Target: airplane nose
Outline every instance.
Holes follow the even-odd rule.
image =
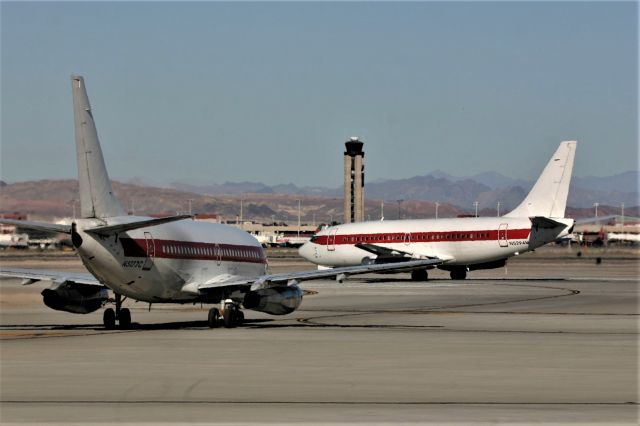
[[[304,258],[308,260],[310,260],[312,255],[312,243],[308,242],[305,242],[299,249],[299,255]]]

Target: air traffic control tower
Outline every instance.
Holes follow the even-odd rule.
[[[344,153],[344,223],[360,222],[364,220],[364,159],[363,144],[358,137],[351,137],[345,144],[346,149]]]

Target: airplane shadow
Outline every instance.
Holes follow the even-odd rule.
[[[160,323],[141,323],[135,322],[126,328],[116,328],[112,330],[106,330],[102,325],[96,324],[3,324],[0,328],[0,336],[3,332],[7,333],[16,332],[30,332],[35,333],[49,331],[82,331],[86,332],[93,331],[119,332],[166,330],[197,329],[209,329],[207,320],[201,321],[184,321]],[[276,326],[273,319],[246,319],[242,325],[237,328],[270,328]],[[299,324],[281,324],[277,327],[297,326]],[[225,328],[221,323],[219,328]]]
[[[439,282],[437,283],[445,282],[458,284],[462,285],[479,281],[484,282],[503,282],[507,281],[518,282],[536,282],[559,281],[567,281],[567,279],[562,277],[553,277],[545,278],[547,277],[533,278],[521,278],[501,277],[497,278],[493,277],[480,277],[478,278],[468,278],[464,280],[454,280],[447,278],[431,278],[427,281],[415,281],[410,278],[399,278],[392,281],[386,278],[360,278],[358,281],[366,283],[376,284],[401,283],[423,284],[427,287],[430,283]]]

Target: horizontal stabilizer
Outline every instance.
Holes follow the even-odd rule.
[[[146,228],[163,224],[192,218],[192,215],[179,215],[175,216],[172,216],[154,219],[150,219],[126,223],[120,224],[104,226],[88,229],[84,231],[91,234],[104,235],[110,235],[142,228]]]
[[[40,222],[27,221],[8,219],[4,219],[0,218],[0,224],[12,225],[20,228],[31,229],[41,231],[56,233],[62,233],[71,234],[71,225],[63,225]]]
[[[587,224],[591,224],[606,223],[614,219],[619,220],[617,219],[621,217],[620,215],[609,215],[605,216],[599,216],[579,219],[574,222],[578,225]]]
[[[88,273],[76,272],[57,271],[33,269],[7,268],[2,268],[0,271],[0,277],[15,278],[20,278],[24,280],[23,283],[26,285],[32,284],[39,281],[50,281],[58,283],[67,282],[72,282],[84,285],[104,287],[94,276]]]
[[[567,225],[566,223],[560,222],[547,217],[539,216],[531,217],[530,219],[533,225],[539,228],[550,229],[561,227],[566,227]]]

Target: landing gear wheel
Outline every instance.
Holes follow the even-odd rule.
[[[227,328],[233,328],[237,326],[238,310],[236,306],[232,304],[226,306],[224,311],[223,318],[224,326]]]
[[[428,281],[428,271],[425,269],[420,269],[416,270],[411,271],[411,279],[414,281]]]
[[[104,311],[103,316],[103,322],[105,329],[110,330],[115,328],[116,321],[116,317],[115,312],[112,308],[109,308]]]
[[[124,308],[120,310],[120,312],[118,318],[119,325],[121,329],[128,329],[131,325],[131,314],[129,309],[128,308]]]
[[[209,310],[208,317],[208,324],[209,328],[217,328],[219,325],[219,319],[220,315],[219,314],[219,310],[216,308],[212,308]]]
[[[466,279],[466,270],[462,270],[464,269],[460,270],[453,270],[450,272],[450,276],[452,280],[462,280]]]

